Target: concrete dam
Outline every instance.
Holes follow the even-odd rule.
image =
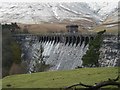
[[[85,54],[88,49],[89,44],[90,40],[93,40],[96,35],[92,34],[88,34],[70,33],[53,33],[49,34],[43,34],[39,35],[29,34],[17,34],[13,36],[20,44],[22,49],[22,56],[21,54],[22,59],[22,63],[27,65],[27,72],[31,73],[32,72],[33,72],[35,67],[39,61],[40,53],[40,49],[41,45],[43,47],[43,51],[42,53],[43,59],[45,62],[45,64],[48,64],[52,66],[47,70],[53,71],[51,70],[65,70],[74,69],[78,67],[82,67],[82,58],[84,54]],[[105,51],[102,46],[101,50],[103,49],[103,52],[100,54],[103,56],[101,56],[99,61],[102,67],[103,66],[116,66],[117,60],[118,58],[114,56],[114,58],[111,57],[111,60],[110,57],[111,54],[109,53],[110,55],[106,56],[106,55]],[[111,53],[114,54],[118,53],[116,52],[117,48],[115,47],[113,53],[109,46],[109,48]],[[107,35],[104,41],[106,42],[106,39],[110,40],[109,39]],[[116,36],[114,36],[113,37],[116,41]],[[108,56],[110,60],[108,60],[107,61]],[[117,45],[116,42],[115,45]],[[107,53],[109,52],[108,50]],[[107,44],[109,45],[109,43]],[[105,46],[104,44],[103,46]],[[112,46],[111,48],[113,48]],[[105,58],[104,56],[105,54]],[[111,39],[111,36],[110,37]]]
[[[56,34],[52,33],[54,34],[35,35],[29,34],[21,34],[13,35],[20,44],[22,49],[22,57],[23,61],[27,63],[28,71],[32,71],[32,70],[36,64],[36,61],[39,57],[40,46],[42,45],[43,49],[43,51],[42,55],[44,56],[44,60],[46,64],[50,64],[52,67],[48,70],[63,70],[74,69],[78,66],[82,66],[82,56],[86,53],[88,46],[89,41],[94,39],[94,35],[86,35],[70,33],[62,34],[58,33]]]

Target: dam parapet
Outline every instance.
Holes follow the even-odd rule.
[[[16,34],[12,36],[18,41],[26,40],[30,41],[34,41],[39,40],[39,42],[40,42],[54,41],[54,43],[58,43],[58,42],[67,44],[68,42],[69,44],[74,43],[72,44],[77,43],[75,44],[82,43],[84,41],[86,41],[86,44],[89,43],[90,40],[93,40],[96,35],[97,34],[88,34],[74,33],[49,33],[51,34],[47,33],[49,34]]]
[[[66,46],[67,43],[71,44],[72,42],[72,44],[76,43],[77,46],[79,42],[80,44],[81,42],[81,45],[84,40],[87,45],[90,41],[91,40],[93,40],[96,36],[98,34],[94,33],[95,34],[91,33],[87,34],[86,32],[86,34],[78,33],[48,33],[46,34],[14,34],[13,37],[18,41],[33,41],[33,42],[37,40],[37,41],[41,42],[54,41],[54,43],[59,43],[57,42],[62,43],[64,43]],[[103,37],[110,38],[118,35],[108,34],[104,34]]]

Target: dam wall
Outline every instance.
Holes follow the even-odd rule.
[[[50,34],[43,34],[39,35],[29,34],[17,34],[13,36],[20,44],[22,49],[22,58],[23,64],[26,64],[27,66],[27,71],[30,73],[36,70],[34,70],[34,69],[39,62],[40,52],[40,48],[42,45],[43,49],[43,54],[42,52],[43,60],[46,62],[44,63],[51,66],[48,70],[52,71],[55,70],[65,70],[74,69],[78,67],[82,67],[82,62],[83,64],[82,58],[83,56],[86,52],[88,50],[89,42],[94,39],[96,35],[94,34],[88,34],[70,33],[63,33],[65,34],[57,33],[52,33]],[[118,56],[117,58],[118,53],[117,44],[117,36],[115,35],[104,35],[104,38],[102,46],[100,50],[101,54],[100,55],[99,62],[101,66],[102,67],[117,66],[118,60]]]
[[[44,58],[45,63],[51,65],[50,69],[48,70],[65,70],[74,69],[78,67],[82,67],[82,57],[86,52],[87,51],[90,40],[93,40],[95,36],[96,35],[78,34],[70,34],[72,33],[62,34],[58,33],[56,34],[52,33],[54,34],[35,35],[31,34],[17,34],[13,36],[20,44],[22,49],[22,56],[23,62],[27,64],[28,70],[26,71],[32,72],[34,68],[35,65],[36,67],[36,59],[37,61],[40,55],[39,50],[40,52],[40,48],[41,44],[43,48],[43,52],[42,55]]]

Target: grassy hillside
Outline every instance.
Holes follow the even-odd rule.
[[[96,32],[97,32],[101,31],[105,29],[107,33],[111,33],[116,34],[118,33],[118,23],[112,23],[110,24],[105,24],[99,25],[95,27],[94,27],[93,31]]]
[[[22,29],[26,26],[30,33],[43,33],[54,32],[61,31],[65,31],[66,29],[64,24],[51,24],[48,23],[44,24],[19,24],[19,25],[21,28]]]
[[[103,81],[108,79],[109,78],[116,78],[118,75],[118,69],[117,67],[113,68],[114,67],[110,67],[108,68],[82,68],[73,70],[63,71],[59,71],[43,72],[30,74],[26,74],[18,75],[8,76],[4,78],[3,79],[3,88],[32,88],[60,88],[68,86],[74,84],[81,82],[85,84],[95,85],[94,84],[94,83]]]
[[[26,26],[28,30],[30,33],[36,33],[34,34],[39,33],[45,33],[58,32],[67,32],[66,27],[66,25],[70,25],[66,23],[42,23],[40,24],[17,24],[21,27],[22,31]],[[84,30],[81,26],[78,28],[79,32],[87,33],[88,32],[85,28]],[[77,23],[77,25],[80,25],[80,23]]]
[[[60,31],[65,32],[67,32],[66,27],[66,25],[70,25],[66,23],[42,23],[40,24],[17,24],[20,26],[22,30],[26,27],[27,27],[28,31],[31,33],[36,33],[34,34],[39,33],[43,33],[58,32],[62,32]],[[105,29],[107,29],[105,30],[109,33],[118,33],[118,23],[103,24],[92,27],[89,31],[89,29],[85,29],[86,27],[83,28],[80,23],[81,22],[79,22],[75,24],[79,25],[79,29],[78,27],[79,32],[84,33],[90,33],[91,32],[92,33],[101,31]]]

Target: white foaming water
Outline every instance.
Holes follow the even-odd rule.
[[[52,70],[63,70],[74,69],[78,66],[82,66],[82,60],[81,60],[83,55],[84,55],[87,50],[87,46],[89,45],[86,45],[86,47],[84,41],[80,47],[80,45],[79,43],[76,47],[76,44],[72,45],[72,42],[69,46],[68,42],[65,46],[64,43],[55,43],[54,45],[54,41],[52,42],[46,42],[46,44],[42,43],[43,44],[42,46],[44,47],[44,51],[43,54],[45,57],[48,56],[50,57],[45,59],[47,65],[48,64],[52,65],[53,66],[49,69]]]

